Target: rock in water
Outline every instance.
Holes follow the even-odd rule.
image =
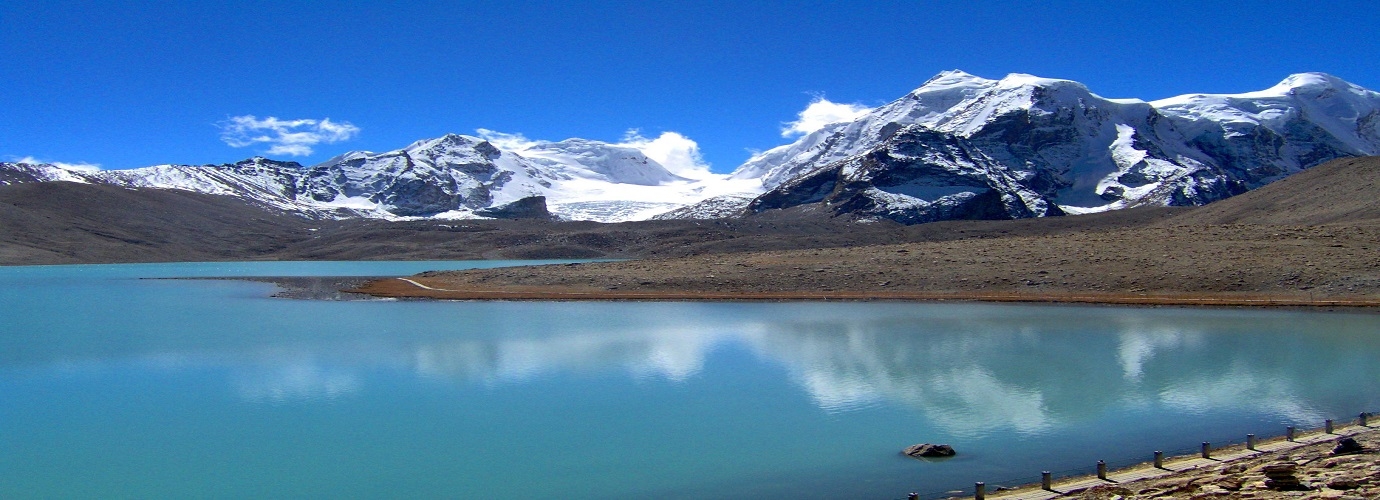
[[[1335,448],[1331,451],[1335,455],[1360,452],[1364,450],[1363,446],[1352,438],[1348,437],[1337,439]]]
[[[927,458],[944,457],[950,457],[956,455],[956,451],[950,446],[946,444],[937,444],[924,443],[910,446],[903,450],[902,454],[912,457],[918,458],[923,457]]]

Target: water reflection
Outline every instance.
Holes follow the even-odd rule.
[[[273,403],[278,404],[302,401],[329,401],[358,390],[361,378],[353,372],[321,366],[308,361],[288,361],[279,365],[262,366],[260,371],[243,371],[233,376],[236,392],[244,400],[256,403]]]
[[[922,464],[925,488],[965,487],[975,480],[1084,465],[1091,455],[1112,460],[1133,458],[1151,446],[1189,446],[1210,435],[1240,435],[1241,422],[1307,424],[1379,407],[1377,315],[1256,311],[944,304],[821,304],[312,302],[268,299],[268,286],[254,283],[127,280],[37,279],[8,288],[0,276],[0,436],[0,496],[51,490],[55,496],[198,497],[277,484],[283,496],[528,497],[551,491],[592,498],[689,497],[882,497],[916,489],[916,462],[896,459],[899,446],[937,438],[971,449],[953,462]],[[180,477],[231,478],[169,489]],[[95,473],[119,480],[71,481]]]
[[[1000,428],[1028,434],[1098,416],[1111,409],[1156,405],[1186,413],[1237,412],[1268,415],[1281,421],[1317,423],[1339,405],[1358,409],[1376,396],[1343,389],[1347,380],[1374,380],[1380,372],[1366,360],[1380,352],[1372,338],[1376,317],[1272,312],[1083,308],[1017,308],[1007,312],[996,306],[965,317],[942,313],[939,317],[921,316],[915,324],[901,326],[883,319],[781,323],[742,338],[759,352],[790,367],[793,376],[825,410],[847,409],[883,400],[919,409],[936,425],[958,436],[980,435]]]
[[[622,371],[632,377],[684,382],[698,376],[717,347],[734,344],[786,369],[791,379],[825,412],[849,412],[891,403],[918,410],[935,426],[955,436],[978,436],[1002,429],[1033,435],[1123,407],[1158,406],[1185,412],[1251,412],[1293,422],[1318,422],[1325,413],[1321,408],[1346,398],[1334,384],[1343,379],[1373,380],[1377,370],[1367,360],[1380,353],[1372,343],[1346,333],[1353,323],[1333,324],[1326,315],[1302,315],[1303,324],[1322,322],[1315,327],[1279,329],[1278,313],[1203,311],[1127,310],[1092,308],[961,306],[958,313],[933,306],[831,306],[814,312],[791,308],[790,320],[764,321],[761,316],[779,312],[772,306],[727,305],[735,314],[688,321],[693,314],[666,315],[665,305],[594,305],[626,320],[616,325],[579,326],[535,332],[513,327],[478,337],[416,339],[405,354],[391,351],[398,345],[372,344],[372,351],[354,352],[356,368],[406,359],[419,377],[491,384],[519,383],[546,375]],[[346,369],[284,363],[260,379],[280,381],[274,388],[243,392],[248,397],[282,400],[310,390],[348,392],[361,382]],[[311,355],[332,366],[329,355]]]
[[[440,341],[416,346],[412,356],[415,372],[422,377],[481,381],[485,383],[518,382],[551,373],[568,372],[596,372],[611,369],[621,369],[638,378],[659,377],[672,381],[683,381],[702,371],[707,353],[727,336],[711,331],[674,327],[649,330],[636,329],[596,332],[553,332],[549,335],[536,337],[520,332],[520,338],[492,338]]]
[[[779,367],[824,412],[843,413],[890,405],[916,410],[937,427],[954,436],[979,436],[998,430],[1038,434],[1116,409],[1158,406],[1184,412],[1248,411],[1294,422],[1315,422],[1341,405],[1352,409],[1376,400],[1355,388],[1354,380],[1376,380],[1380,343],[1372,342],[1377,316],[1261,311],[929,304],[725,304],[317,303],[251,298],[229,303],[210,290],[206,304],[187,304],[187,289],[197,282],[157,283],[175,309],[144,296],[139,316],[100,316],[99,330],[50,315],[34,322],[36,335],[6,334],[0,368],[58,368],[76,363],[121,363],[133,358],[171,370],[185,367],[223,366],[230,375],[230,387],[242,400],[275,404],[331,400],[368,389],[377,370],[404,370],[424,379],[490,385],[518,384],[544,377],[622,372],[633,378],[685,383],[701,376],[718,348],[731,345]]]
[[[1199,338],[1196,334],[1190,338],[1181,331],[1165,328],[1163,329],[1138,329],[1120,334],[1120,343],[1117,350],[1124,377],[1129,381],[1139,381],[1143,373],[1144,364],[1153,358],[1157,350],[1170,350],[1179,348],[1187,342],[1196,342]]]

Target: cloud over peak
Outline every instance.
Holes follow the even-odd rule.
[[[234,116],[218,124],[221,129],[220,139],[231,147],[245,147],[263,143],[270,147],[264,153],[274,155],[305,156],[313,154],[313,146],[324,143],[329,144],[345,141],[354,137],[360,132],[359,128],[348,122],[333,122],[329,118],[284,120],[271,116],[259,119],[253,115]]]
[[[43,160],[30,155],[23,157],[17,157],[12,160],[16,163],[35,164],[46,164],[67,170],[71,170],[85,172],[95,172],[100,170],[100,165],[86,162],[71,163]]]
[[[782,137],[789,138],[808,134],[820,129],[829,124],[853,120],[871,111],[873,108],[857,104],[834,103],[821,96],[816,96],[805,109],[798,114],[797,120],[783,124]]]
[[[662,133],[655,138],[649,138],[642,136],[639,129],[629,129],[625,134],[621,141],[612,144],[616,146],[637,149],[649,158],[660,164],[673,174],[692,179],[702,179],[713,175],[710,171],[710,165],[703,160],[697,142],[677,132],[667,131]],[[521,152],[534,146],[547,143],[547,141],[533,140],[520,133],[505,133],[482,128],[477,130],[479,136],[500,148],[511,151]]]
[[[644,138],[636,128],[627,131],[622,141],[617,145],[637,149],[651,159],[656,161],[673,174],[692,179],[702,179],[710,176],[710,165],[703,160],[697,142],[677,132],[663,132],[654,139]]]

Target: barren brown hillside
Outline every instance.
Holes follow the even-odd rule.
[[[1215,205],[1182,212],[1146,211],[1138,223],[1127,223],[1136,212],[1020,221],[947,223],[917,226],[904,242],[843,247],[721,254],[590,264],[433,273],[413,278],[413,282],[385,279],[363,288],[376,295],[462,298],[759,299],[924,299],[945,298],[1154,303],[1380,305],[1380,225],[1373,224],[1379,211],[1369,189],[1380,176],[1380,158],[1341,160]],[[920,232],[946,230],[946,234],[917,237]]]

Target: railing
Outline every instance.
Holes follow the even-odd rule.
[[[1105,480],[1109,470],[1121,470],[1147,463],[1144,459],[1133,459],[1109,462],[1098,460],[1095,465],[1052,471],[1042,471],[1040,475],[1012,477],[1001,481],[989,481],[975,482],[972,490],[966,491],[951,489],[940,491],[914,491],[900,498],[911,500],[934,500],[956,498],[972,498],[982,500],[988,495],[1039,484],[1042,490],[1050,490],[1052,483],[1064,479],[1092,476]],[[1153,467],[1163,469],[1163,457],[1181,458],[1194,455],[1207,459],[1212,458],[1213,451],[1236,446],[1243,446],[1248,450],[1255,451],[1259,441],[1255,434],[1246,434],[1243,440],[1229,440],[1213,442],[1202,442],[1200,446],[1154,451],[1151,463]],[[1362,427],[1370,427],[1370,420],[1380,414],[1375,412],[1362,412],[1354,420],[1355,424]],[[1280,437],[1291,443],[1300,436],[1295,426],[1286,426]],[[1335,430],[1334,420],[1326,419],[1322,427],[1311,430],[1331,435]]]

